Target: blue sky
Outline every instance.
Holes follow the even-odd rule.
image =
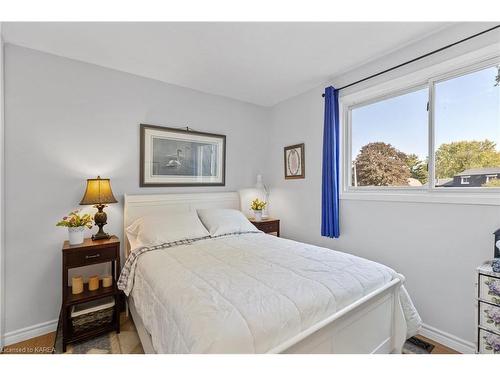
[[[436,140],[436,149],[440,144],[463,140],[480,140],[489,139],[497,143],[497,148],[500,152],[500,87],[494,86],[497,70],[494,66],[483,70],[436,84],[435,134]],[[428,122],[426,107],[428,98],[428,88],[410,93],[352,110],[352,147],[354,159],[363,145],[371,142],[382,141],[391,144],[405,153],[415,153],[423,159],[427,158]]]

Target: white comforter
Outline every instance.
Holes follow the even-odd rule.
[[[190,244],[146,252],[138,257],[135,272],[130,275],[134,284],[131,292],[136,308],[152,338],[154,349],[160,353],[264,353],[314,324],[387,283],[397,276],[395,271],[383,265],[344,253],[258,233],[248,233],[198,241]],[[420,319],[404,289],[402,300],[410,335],[414,334],[420,323]]]

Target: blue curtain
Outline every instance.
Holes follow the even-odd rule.
[[[324,123],[323,146],[322,186],[322,212],[321,235],[333,238],[338,238],[340,234],[339,201],[339,125],[339,114],[338,91],[330,86],[325,89],[325,102]]]

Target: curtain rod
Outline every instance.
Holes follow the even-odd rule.
[[[444,50],[452,47],[456,45],[469,40],[494,30],[500,28],[500,25],[496,25],[496,26],[470,36],[450,44],[430,52],[400,64],[364,78],[339,88],[338,91],[342,90],[357,84],[376,77],[414,62]],[[322,93],[322,97],[326,96]]]

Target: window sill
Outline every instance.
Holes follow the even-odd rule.
[[[389,201],[396,202],[424,203],[433,204],[450,204],[473,205],[477,205],[500,206],[500,193],[484,192],[467,193],[461,192],[428,192],[424,191],[414,192],[381,192],[351,191],[341,193],[340,200],[344,200],[382,201],[383,202]]]

